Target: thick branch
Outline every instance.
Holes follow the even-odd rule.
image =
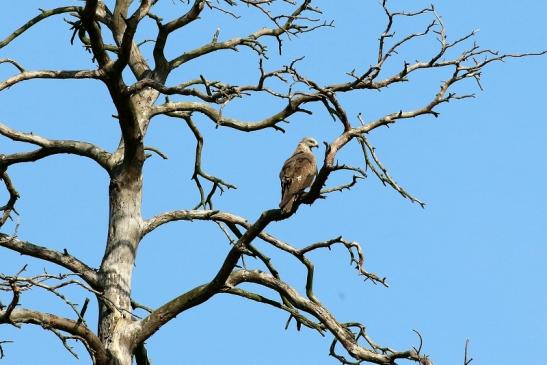
[[[307,102],[321,100],[320,96],[305,95],[296,97],[290,100],[287,106],[276,114],[261,120],[254,122],[247,122],[223,116],[222,112],[214,108],[209,104],[193,102],[169,102],[159,106],[154,107],[151,114],[153,115],[164,114],[175,112],[198,112],[203,114],[220,126],[224,126],[247,132],[259,130],[266,128],[276,128],[276,124],[286,120],[289,117],[297,112],[309,112],[299,108],[300,105]]]
[[[19,303],[20,297],[20,289],[14,281],[10,280],[9,285],[13,295],[12,299],[10,303],[4,311],[3,315],[0,315],[0,323],[8,323],[17,326],[14,321],[10,317],[14,310]],[[0,310],[4,310],[1,306]]]
[[[103,68],[111,62],[110,57],[108,56],[99,25],[96,20],[97,12],[99,4],[99,0],[86,0],[85,6],[80,15],[82,23],[85,29],[89,34],[91,50],[100,67]]]
[[[54,329],[69,333],[84,341],[90,353],[90,356],[94,359],[96,364],[106,364],[109,357],[103,345],[97,336],[88,328],[81,323],[51,314],[47,313],[39,312],[21,308],[17,308],[10,314],[10,320],[16,324],[23,323],[39,325],[48,330]],[[4,315],[6,311],[0,310],[0,318]]]
[[[100,79],[104,77],[104,72],[101,70],[84,70],[64,71],[42,70],[37,71],[23,71],[1,82],[0,83],[0,91],[12,86],[20,82],[33,79]]]
[[[136,78],[140,79],[150,71],[150,67],[140,51],[139,46],[133,40],[137,25],[144,16],[146,16],[149,10],[157,1],[151,0],[140,0],[140,5],[131,17],[128,18],[128,11],[130,6],[133,1],[123,0],[116,1],[114,10],[109,27],[117,44],[122,50],[119,60],[116,61],[117,67],[123,65],[128,64]]]
[[[139,59],[141,65],[138,70],[135,70],[138,78],[144,70],[142,70],[142,64],[144,60],[133,40],[139,23],[146,15],[152,5],[152,0],[141,0],[141,4],[131,17],[127,19],[124,18],[125,28],[119,44],[118,57],[113,66],[113,71],[118,73],[122,71],[125,66],[131,61],[131,57]],[[123,17],[127,14],[125,9],[118,17]],[[125,2],[126,3],[128,7],[130,2]],[[118,2],[117,9],[119,4],[124,2]],[[146,65],[144,69],[149,69]],[[121,22],[120,24],[117,26],[121,26]]]
[[[281,34],[280,30],[268,28],[264,28],[251,34],[246,37],[239,38],[235,38],[222,42],[209,43],[190,51],[186,52],[169,62],[170,69],[174,69],[189,61],[194,59],[219,50],[236,50],[238,46],[246,46],[258,51],[261,54],[263,54],[262,45],[257,40],[262,37],[267,36],[275,36]]]
[[[161,22],[157,17],[156,20],[159,30],[154,49],[153,54],[156,66],[156,70],[154,71],[165,77],[170,72],[169,63],[165,57],[164,50],[168,37],[172,32],[185,26],[198,18],[204,7],[206,0],[195,0],[193,5],[187,13],[180,17],[164,25]]]
[[[8,155],[0,155],[0,167],[5,167],[17,163],[35,161],[44,157],[55,154],[73,154],[89,158],[95,161],[109,172],[112,168],[111,155],[110,153],[93,144],[85,142],[69,140],[51,140],[32,133],[23,133],[10,128],[0,122],[0,134],[14,141],[30,143],[41,147],[41,148],[30,152],[16,153]]]
[[[30,256],[54,263],[63,267],[80,276],[95,290],[101,290],[102,285],[100,282],[96,271],[81,261],[66,252],[62,253],[40,246],[31,243],[26,241],[22,241],[15,237],[0,233],[0,246],[10,249],[24,255]]]

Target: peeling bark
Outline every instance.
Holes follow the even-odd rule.
[[[141,215],[142,177],[140,170],[132,173],[122,166],[119,173],[113,174],[109,187],[110,209],[108,237],[106,249],[99,273],[104,288],[104,292],[100,307],[99,330],[99,337],[112,357],[113,364],[120,365],[130,365],[133,348],[129,329],[132,321],[131,310],[131,282],[136,253],[140,239],[143,222]]]

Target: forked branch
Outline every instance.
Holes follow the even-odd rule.
[[[223,193],[225,188],[230,189],[234,189],[237,187],[217,177],[209,174],[204,171],[202,167],[202,155],[204,139],[200,131],[192,120],[190,115],[182,115],[183,118],[192,132],[196,140],[196,144],[194,166],[194,171],[192,177],[198,189],[200,196],[200,200],[194,209],[202,208],[205,209],[211,209],[213,206],[212,198],[217,188]],[[212,183],[211,189],[206,196],[200,179],[202,178]]]

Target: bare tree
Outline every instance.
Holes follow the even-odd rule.
[[[289,321],[333,337],[329,354],[344,364],[362,363],[393,364],[400,358],[427,365],[431,361],[423,353],[419,334],[419,346],[404,350],[396,350],[374,342],[362,323],[340,322],[314,295],[314,265],[308,256],[312,252],[340,246],[346,250],[357,273],[371,282],[387,286],[386,279],[368,271],[364,265],[364,252],[358,243],[338,237],[298,248],[266,231],[270,223],[290,219],[302,204],[312,204],[332,193],[350,189],[369,173],[411,201],[423,207],[424,203],[405,190],[388,173],[366,136],[380,127],[426,115],[438,116],[437,106],[453,100],[473,98],[475,94],[457,94],[452,88],[465,80],[475,80],[479,88],[481,73],[490,63],[546,53],[501,54],[473,43],[475,31],[455,39],[448,39],[442,19],[433,6],[409,12],[391,10],[385,0],[380,5],[384,10],[386,22],[377,44],[375,64],[364,69],[360,67],[339,77],[339,82],[324,85],[299,72],[298,58],[277,69],[268,69],[269,52],[283,52],[283,43],[310,32],[333,25],[310,0],[195,0],[179,3],[180,15],[167,20],[153,12],[159,0],[142,0],[133,6],[131,0],[86,0],[83,6],[68,6],[42,11],[0,42],[0,49],[13,42],[38,23],[51,17],[66,16],[73,32],[70,42],[80,42],[98,67],[81,70],[28,70],[15,59],[1,58],[0,63],[14,66],[16,73],[0,82],[0,91],[32,79],[94,79],[106,86],[116,111],[121,137],[118,147],[111,152],[86,141],[50,139],[0,124],[0,135],[12,141],[35,146],[31,151],[0,155],[0,173],[9,200],[2,206],[1,227],[15,214],[19,194],[8,172],[17,165],[40,160],[56,154],[70,154],[90,159],[106,172],[110,178],[108,233],[100,268],[93,268],[67,251],[61,252],[19,238],[16,233],[0,233],[0,247],[61,266],[66,272],[25,276],[26,266],[15,274],[0,274],[0,290],[11,294],[9,303],[0,307],[0,323],[16,326],[24,324],[38,325],[56,335],[68,351],[75,354],[70,341],[79,341],[85,346],[94,364],[149,364],[144,343],[174,317],[218,294],[228,294],[265,304],[287,313]],[[231,212],[214,209],[213,202],[220,193],[235,186],[209,173],[202,164],[203,137],[195,116],[205,117],[218,127],[250,132],[271,128],[282,133],[286,124],[295,114],[312,114],[307,105],[319,104],[336,123],[339,135],[325,144],[325,151],[318,174],[308,192],[301,195],[288,214],[276,209],[265,210],[255,222]],[[146,235],[169,222],[205,220],[223,230],[231,246],[216,274],[208,281],[180,294],[157,308],[150,308],[135,301],[131,295],[132,274],[139,244]],[[148,218],[142,216],[143,166],[152,153],[167,158],[159,149],[143,144],[150,122],[158,115],[181,119],[195,136],[195,160],[192,177],[196,187],[197,202],[194,206],[158,214]],[[339,95],[362,90],[381,90],[395,84],[407,82],[420,70],[446,70],[446,77],[435,94],[413,110],[401,110],[395,105],[393,112],[375,120],[368,120],[362,115],[348,115]],[[263,15],[265,27],[239,37],[224,39],[220,31],[211,30],[211,40],[194,49],[181,50],[175,57],[167,57],[165,51],[170,35],[196,21],[207,12],[218,12],[230,17],[239,17],[238,6],[245,5]],[[249,50],[258,57],[257,82],[252,84],[234,84],[207,78],[205,70],[194,78],[175,85],[168,85],[167,79],[188,62],[222,50]],[[258,93],[283,103],[283,107],[268,117],[255,121],[247,121],[225,115],[224,108],[235,100],[243,100]],[[298,260],[307,271],[305,293],[300,293],[288,283],[273,261],[257,247],[257,240]],[[57,296],[73,313],[69,318],[19,306],[21,295],[32,289],[42,289]],[[66,287],[75,287],[93,294],[99,306],[98,331],[89,328],[85,319],[89,301],[77,303],[62,292]],[[423,38],[436,39],[436,48],[427,55],[409,54],[401,65],[390,64],[390,60],[405,46]],[[153,22],[157,28],[153,44],[153,66],[147,61],[144,49],[146,42],[140,42],[134,37],[144,22]],[[402,18],[424,18],[430,19],[427,27],[398,37],[393,32],[394,24]],[[338,161],[338,153],[351,144],[359,145],[363,163],[356,166]],[[270,290],[274,295],[269,297],[241,288],[242,283],[252,283]],[[348,171],[352,176],[345,184],[334,186],[328,182],[331,176]],[[244,261],[245,257],[254,258],[255,268]],[[147,314],[142,318],[134,313],[143,308]],[[0,341],[0,357],[4,354]]]

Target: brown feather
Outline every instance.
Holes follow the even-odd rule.
[[[296,200],[305,189],[311,185],[317,173],[316,160],[309,147],[300,143],[293,155],[284,163],[279,176],[281,181],[282,194],[282,198],[279,206],[285,214],[291,211]]]

